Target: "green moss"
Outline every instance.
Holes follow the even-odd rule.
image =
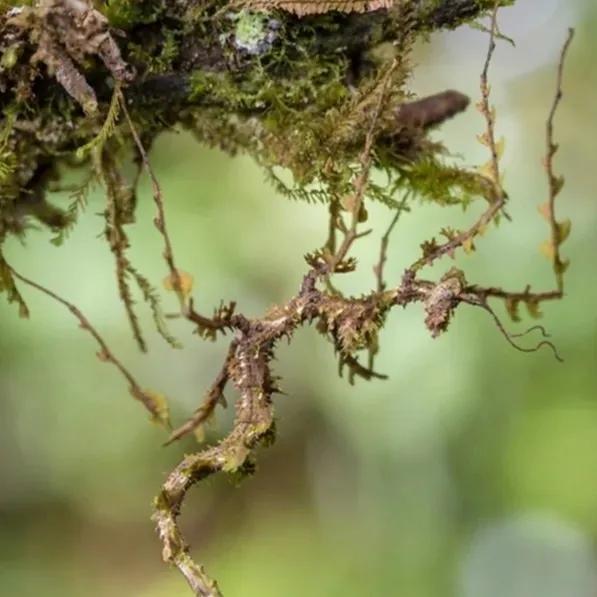
[[[172,30],[168,30],[158,39],[154,39],[146,40],[145,43],[129,43],[128,48],[129,59],[134,65],[138,65],[143,72],[144,76],[163,74],[173,72],[175,62],[179,55],[179,36],[178,32]]]
[[[403,179],[403,187],[411,189],[424,200],[431,201],[443,205],[461,205],[466,208],[475,198],[488,196],[487,181],[475,172],[445,164],[440,160],[431,156],[426,156],[400,168]]]
[[[30,6],[34,4],[34,0],[0,0],[0,11],[7,10],[14,7],[23,6]]]
[[[10,70],[16,65],[20,55],[21,45],[22,44],[16,43],[9,46],[4,52],[0,60],[0,70]]]
[[[142,24],[146,24],[155,22],[160,14],[159,3],[149,2],[146,0],[107,0],[101,3],[100,8],[108,19],[111,26],[124,30],[127,30],[135,26]]]
[[[446,0],[425,0],[422,3],[424,12],[427,16],[426,20],[428,24],[427,30],[432,31],[437,28],[437,23],[440,18],[444,27],[456,28],[462,24],[474,20],[476,16],[491,11],[495,5],[495,0],[475,0],[475,7],[463,2],[449,2]],[[499,0],[500,6],[507,6],[513,4],[516,0]]]

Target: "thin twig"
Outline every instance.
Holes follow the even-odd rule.
[[[124,227],[123,209],[121,192],[124,187],[124,183],[111,155],[102,146],[98,146],[93,153],[96,164],[97,175],[106,188],[107,206],[105,213],[105,236],[115,259],[117,284],[120,298],[123,304],[135,340],[141,352],[147,352],[147,345],[142,333],[141,326],[134,308],[134,302],[128,281],[128,277],[132,266],[126,254],[129,243]]]
[[[560,231],[555,212],[556,200],[563,186],[563,179],[557,176],[554,171],[553,159],[559,147],[554,141],[554,122],[557,111],[563,96],[563,75],[566,56],[574,37],[574,29],[570,28],[565,42],[562,49],[558,66],[556,92],[546,125],[546,151],[545,164],[549,185],[549,221],[551,232],[551,247],[553,251],[553,262],[558,292],[563,296],[564,286],[564,273],[566,269],[566,264],[562,259],[560,253],[560,246],[563,240]]]
[[[81,329],[85,330],[94,338],[100,349],[97,355],[101,361],[113,364],[126,380],[129,385],[129,392],[135,399],[140,401],[151,414],[154,419],[166,423],[162,409],[163,405],[157,404],[155,395],[150,392],[143,390],[139,383],[130,372],[114,354],[100,334],[78,307],[49,289],[17,272],[12,266],[9,266],[13,276],[25,284],[39,291],[67,308],[71,313],[79,322]]]
[[[547,331],[544,326],[540,325],[534,325],[529,328],[522,333],[512,334],[509,335],[513,338],[517,338],[524,337],[536,331],[540,332],[543,338],[550,338],[551,336]]]
[[[372,365],[368,366],[362,365],[356,357],[352,355],[341,355],[339,361],[339,369],[340,377],[342,377],[343,369],[346,366],[349,370],[348,380],[350,385],[354,385],[354,378],[358,377],[367,381],[372,379],[383,380],[388,380],[388,375],[380,373],[374,370]]]
[[[332,274],[338,265],[344,260],[354,242],[358,237],[357,231],[359,222],[359,218],[364,199],[373,159],[372,151],[376,136],[376,128],[386,97],[386,93],[391,77],[397,66],[395,61],[388,69],[382,80],[378,99],[365,139],[364,147],[359,159],[361,166],[361,170],[353,185],[354,192],[351,210],[351,221],[350,226],[344,233],[344,237],[329,266],[329,270]]]
[[[402,213],[405,209],[407,201],[409,197],[408,191],[402,199],[397,207],[394,215],[386,231],[381,239],[379,256],[377,264],[373,268],[376,279],[377,287],[377,292],[382,293],[386,288],[386,283],[384,279],[384,269],[387,258],[387,250],[389,245],[389,241],[392,233],[399,220]],[[371,346],[368,350],[368,362],[366,370],[373,372],[375,364],[375,357],[378,351],[378,346]]]
[[[142,159],[143,165],[150,178],[152,185],[152,194],[157,210],[157,214],[154,220],[154,225],[163,237],[164,245],[164,250],[163,255],[170,273],[173,287],[179,299],[181,311],[186,312],[186,297],[182,287],[182,282],[180,273],[176,266],[170,237],[167,229],[165,211],[163,198],[161,187],[152,167],[147,153],[130,115],[126,103],[126,97],[119,91],[121,106],[129,127],[132,136]]]
[[[491,169],[491,177],[496,186],[496,190],[499,194],[503,195],[500,183],[499,155],[495,138],[495,118],[494,111],[490,104],[490,95],[491,91],[489,81],[489,69],[496,47],[496,43],[495,38],[498,31],[497,19],[497,15],[499,7],[499,0],[496,0],[492,13],[489,36],[489,46],[481,76],[481,96],[480,108],[482,113],[485,118],[487,127],[484,139],[490,149],[491,155],[490,167]]]
[[[486,288],[478,285],[470,286],[470,291],[480,296],[490,297],[522,302],[542,302],[552,300],[556,300],[561,298],[561,293],[557,290],[542,292],[531,292],[529,288],[522,292],[511,292],[495,287]]]
[[[222,367],[200,407],[195,412],[185,423],[173,431],[166,442],[167,445],[196,430],[205,422],[209,420],[218,404],[226,405],[226,403],[223,392],[229,380],[229,365],[233,361],[238,342],[232,341],[229,348],[228,354]]]
[[[548,179],[549,191],[546,216],[549,223],[551,236],[549,243],[556,281],[556,289],[543,292],[531,292],[530,288],[526,288],[523,292],[512,292],[495,287],[485,288],[478,286],[472,286],[469,290],[480,297],[487,298],[492,297],[502,299],[512,305],[523,303],[535,306],[542,302],[562,299],[564,291],[564,275],[567,264],[560,256],[560,245],[566,239],[562,238],[561,226],[557,221],[555,212],[556,200],[563,186],[563,180],[554,173],[553,159],[558,150],[558,145],[554,141],[554,120],[563,96],[563,76],[566,56],[574,37],[574,30],[569,28],[568,35],[562,48],[558,65],[556,90],[553,102],[546,123],[546,152],[544,163]]]
[[[537,329],[542,330],[544,338],[550,337],[542,326],[534,326],[528,330],[521,334],[510,334],[506,329],[504,325],[493,309],[483,300],[475,296],[463,297],[460,299],[466,303],[481,308],[490,314],[499,331],[509,344],[519,352],[532,353],[539,351],[542,347],[547,347],[552,351],[555,358],[560,362],[564,362],[555,345],[550,340],[542,340],[533,347],[524,347],[515,342],[513,338],[519,338],[525,336],[532,331]]]
[[[465,231],[457,233],[445,243],[441,244],[415,262],[409,269],[415,272],[428,265],[447,254],[452,255],[455,250],[470,242],[487,228],[500,212],[505,204],[506,196],[501,184],[499,162],[499,152],[495,137],[495,118],[494,111],[490,104],[489,69],[496,46],[497,14],[500,2],[496,1],[492,12],[488,50],[480,80],[481,98],[478,107],[486,122],[486,131],[481,137],[482,142],[489,147],[491,156],[489,164],[490,176],[486,177],[489,206],[474,224]]]
[[[408,191],[401,200],[389,225],[381,239],[379,256],[377,264],[373,268],[376,279],[378,292],[383,292],[386,288],[386,284],[384,278],[384,269],[387,258],[387,250],[389,245],[389,241],[392,233],[399,220],[401,215],[405,209],[406,203],[409,197]]]

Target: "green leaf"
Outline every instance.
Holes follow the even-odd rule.
[[[565,240],[566,241],[570,234],[572,225],[570,219],[566,219],[561,221],[556,224],[558,244],[562,244]]]

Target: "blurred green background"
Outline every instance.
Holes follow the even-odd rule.
[[[523,355],[507,345],[485,313],[461,307],[448,334],[434,341],[425,332],[421,307],[393,312],[383,334],[379,367],[391,380],[351,385],[337,377],[332,348],[310,329],[301,330],[290,347],[281,346],[276,367],[288,396],[277,399],[279,439],[274,447],[260,454],[258,475],[238,487],[219,477],[191,491],[181,521],[195,553],[231,597],[360,596],[444,597],[595,597],[597,591],[597,294],[596,176],[597,11],[592,0],[520,0],[515,8],[502,11],[502,30],[516,39],[518,48],[499,44],[492,75],[499,134],[506,136],[505,166],[513,220],[479,241],[477,254],[458,259],[471,280],[518,289],[531,281],[536,289],[552,287],[549,265],[537,249],[548,233],[536,210],[547,194],[540,161],[544,148],[544,123],[554,90],[555,64],[569,24],[578,28],[565,76],[565,100],[556,124],[561,149],[556,166],[568,179],[559,214],[573,219],[573,232],[563,251],[571,260],[566,301],[544,306],[544,320],[566,362],[558,365],[549,351]],[[95,359],[95,347],[63,308],[24,288],[32,313],[30,321],[18,320],[15,308],[0,303],[0,595],[171,597],[190,594],[182,578],[160,562],[160,546],[149,520],[151,499],[182,454],[197,449],[194,439],[163,449],[161,430],[151,425],[114,370]],[[326,227],[325,207],[292,203],[275,196],[250,158],[231,158],[198,146],[188,135],[171,133],[160,138],[151,154],[167,199],[168,217],[180,267],[194,275],[196,300],[204,311],[223,299],[236,299],[243,313],[255,315],[294,294],[305,267],[301,255],[322,243]],[[181,321],[172,323],[186,350],[173,352],[154,334],[148,357],[136,353],[116,294],[112,258],[102,238],[102,193],[95,193],[77,229],[63,248],[52,247],[44,230],[31,235],[25,247],[13,241],[5,253],[16,269],[63,294],[80,306],[146,386],[167,393],[177,422],[193,409],[221,363],[227,342],[201,343]],[[482,33],[467,28],[436,37],[418,49],[414,89],[423,94],[454,87],[475,97],[487,39]],[[402,220],[391,244],[387,278],[394,281],[417,253],[419,243],[447,223],[465,222],[475,214],[422,207]],[[131,228],[132,261],[158,285],[165,274],[160,241],[150,224],[153,210],[147,180],[143,182],[137,224]],[[484,150],[474,139],[484,125],[474,108],[435,133],[468,164],[485,162]],[[360,243],[360,272],[346,283],[357,292],[371,288],[377,243],[373,238]],[[221,413],[210,435],[217,437],[229,427],[231,412]],[[389,213],[373,208],[372,221],[381,231]],[[174,297],[165,295],[166,308],[175,310]]]

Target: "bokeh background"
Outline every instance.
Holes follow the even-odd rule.
[[[596,176],[597,12],[593,0],[521,0],[501,13],[503,31],[517,41],[517,49],[501,42],[491,74],[500,134],[506,137],[505,165],[513,223],[505,223],[478,243],[478,252],[459,261],[472,280],[511,287],[551,288],[550,266],[537,249],[548,233],[536,207],[545,199],[546,184],[540,161],[544,148],[544,121],[552,98],[558,54],[569,24],[578,28],[565,76],[565,100],[556,124],[562,148],[556,164],[568,181],[559,212],[573,221],[573,232],[563,251],[571,260],[566,301],[544,307],[544,320],[566,362],[559,365],[548,350],[524,355],[510,348],[484,313],[461,307],[448,334],[435,341],[427,335],[418,306],[392,313],[383,335],[379,367],[391,380],[351,385],[337,377],[332,349],[313,330],[303,329],[290,347],[281,347],[276,367],[288,396],[277,400],[279,439],[274,447],[260,454],[258,475],[237,487],[225,479],[214,479],[190,492],[182,520],[195,554],[219,580],[226,595],[242,597],[359,596],[444,597],[595,597],[597,593],[597,293]],[[175,597],[190,594],[181,576],[161,564],[159,544],[149,520],[151,499],[182,454],[197,449],[193,439],[162,449],[163,435],[128,396],[121,377],[95,357],[95,347],[63,308],[23,288],[32,309],[30,321],[18,320],[14,307],[0,303],[0,595]],[[244,313],[256,315],[294,294],[305,266],[300,256],[320,244],[326,230],[325,207],[292,203],[276,196],[250,158],[230,158],[198,146],[188,135],[172,133],[160,137],[151,156],[167,197],[168,217],[180,266],[194,275],[196,300],[205,311],[222,299],[236,299]],[[25,247],[12,242],[6,255],[18,270],[62,293],[80,306],[145,385],[168,395],[178,422],[195,407],[223,358],[227,343],[204,344],[181,322],[172,323],[186,350],[173,352],[154,334],[148,357],[136,353],[116,294],[111,256],[101,238],[102,193],[96,193],[75,232],[63,248],[53,248],[45,231],[32,234]],[[414,89],[423,94],[454,87],[475,97],[487,39],[481,32],[467,28],[436,36],[418,49]],[[456,225],[472,217],[481,204],[465,214],[421,206],[402,220],[391,244],[387,278],[396,280],[418,251],[418,244],[448,222]],[[131,229],[133,262],[158,285],[165,274],[160,241],[153,229],[149,184],[144,180],[137,224]],[[475,137],[484,124],[472,109],[435,133],[468,163],[483,163],[487,157]],[[346,283],[356,292],[371,288],[377,244],[373,238],[360,247],[361,271]],[[229,426],[231,413],[221,413],[209,436],[216,438]],[[381,230],[389,214],[374,208],[372,222]],[[173,296],[164,296],[168,308],[175,309]]]

